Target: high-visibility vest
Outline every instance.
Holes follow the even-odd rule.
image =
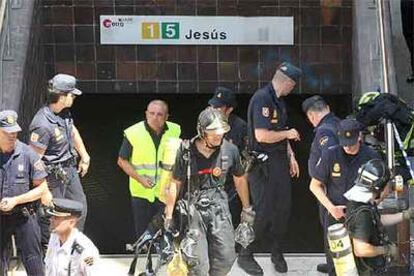
[[[168,128],[162,136],[158,150],[156,149],[150,134],[146,129],[144,121],[142,121],[128,128],[124,132],[124,134],[132,146],[132,155],[129,161],[139,175],[145,176],[151,179],[155,186],[150,189],[145,188],[140,182],[130,177],[129,180],[129,187],[131,196],[146,199],[150,202],[154,202],[155,198],[159,196],[159,173],[160,175],[159,161],[163,155],[163,152],[169,137],[178,138],[181,133],[181,129],[179,125],[171,122],[166,122]]]

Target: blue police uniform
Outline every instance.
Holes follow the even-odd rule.
[[[63,110],[60,114],[55,114],[48,106],[44,106],[35,115],[30,125],[30,143],[39,148],[46,150],[42,158],[47,168],[50,173],[47,179],[50,190],[54,198],[66,198],[81,202],[84,207],[83,213],[78,225],[79,230],[83,230],[87,212],[87,204],[86,197],[84,193],[76,167],[76,158],[77,154],[74,147],[72,138],[73,122],[73,118],[68,110]],[[41,219],[42,235],[42,243],[46,245],[49,238],[49,232],[48,228],[49,222],[47,219]],[[66,180],[58,172],[60,166],[66,175]]]
[[[251,98],[248,109],[248,129],[249,149],[254,151],[266,153],[269,156],[268,161],[254,166],[248,175],[251,196],[256,213],[256,218],[255,227],[256,237],[263,237],[266,233],[271,234],[274,240],[272,249],[272,253],[277,253],[281,251],[280,243],[284,238],[287,227],[290,214],[291,204],[291,183],[289,171],[289,163],[287,155],[287,139],[276,143],[260,143],[256,141],[254,130],[259,128],[277,131],[285,130],[287,127],[287,113],[284,100],[277,97],[272,84],[269,84],[263,88],[258,90]]]
[[[40,229],[37,220],[35,211],[37,206],[36,201],[18,205],[8,212],[0,212],[1,254],[1,265],[3,274],[7,275],[8,250],[12,235],[15,235],[16,243],[21,252],[22,260],[25,268],[28,275],[43,275],[44,271],[41,249],[40,238]],[[0,152],[0,198],[2,199],[15,197],[26,193],[34,188],[33,181],[38,181],[42,182],[47,176],[44,166],[37,153],[33,151],[30,147],[19,141],[17,139],[13,150],[9,152]],[[13,111],[2,111],[0,114],[0,127],[4,132],[14,133],[21,130],[17,123],[17,114]]]
[[[346,120],[341,121],[338,134],[340,145],[332,146],[326,150],[322,151],[322,155],[315,168],[313,177],[326,185],[327,196],[334,205],[346,205],[348,201],[346,199],[343,194],[352,187],[357,176],[359,167],[371,159],[376,159],[380,158],[379,154],[374,150],[364,144],[360,144],[360,149],[356,155],[350,155],[346,153],[341,145],[344,136],[348,136],[353,139],[359,137],[359,129],[357,129],[357,124],[355,120],[346,119]],[[326,240],[328,227],[337,221],[326,211],[323,219],[323,223],[325,248],[326,252],[329,252],[328,245]],[[333,263],[331,258],[327,258],[328,264],[328,271],[330,275],[335,275]],[[345,126],[343,129],[341,126],[345,122]]]

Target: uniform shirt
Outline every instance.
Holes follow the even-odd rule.
[[[4,154],[5,153],[0,153],[0,162],[1,167],[0,174],[0,198],[7,197],[11,197],[23,194],[33,188],[32,184],[33,180],[40,180],[46,178],[47,174],[44,165],[39,156],[34,150],[27,145],[17,140],[16,146],[13,152]]]
[[[232,143],[238,147],[240,153],[244,149],[246,145],[247,131],[247,123],[242,119],[236,115],[231,113],[228,119],[228,122],[230,126],[230,130],[229,132],[225,134],[225,138]]]
[[[78,229],[74,228],[72,232],[64,244],[61,245],[58,235],[54,233],[51,234],[45,259],[45,266],[46,276],[68,276],[68,271],[69,263],[71,260],[71,271],[70,275],[76,276],[91,275],[104,275],[103,273],[98,271],[99,265],[99,251],[88,237],[81,233]],[[75,241],[79,246],[79,251],[72,249]]]
[[[73,127],[73,120],[69,111],[65,110],[58,114],[53,113],[51,109],[46,105],[37,112],[32,121],[29,128],[30,132],[30,143],[46,151],[42,158],[46,165],[63,162],[74,157],[76,153],[74,152],[72,135]]]
[[[146,121],[144,123],[146,129],[149,133],[151,137],[155,147],[156,151],[157,151],[161,141],[163,134],[168,130],[168,126],[169,125],[165,124],[162,130],[159,135],[153,130],[150,127]],[[120,157],[125,160],[129,160],[131,158],[133,149],[131,144],[128,139],[124,136],[119,153],[119,157]]]
[[[378,153],[364,144],[361,144],[359,152],[355,155],[350,155],[346,154],[342,147],[338,145],[332,147],[322,152],[322,157],[317,163],[313,177],[325,184],[327,191],[327,197],[331,200],[334,205],[345,205],[347,201],[343,194],[352,187],[357,176],[359,167],[371,159],[376,159],[381,158]]]
[[[260,152],[271,152],[276,151],[287,152],[287,141],[286,139],[276,143],[258,143],[255,137],[255,129],[264,129],[278,131],[287,129],[287,113],[284,101],[282,98],[278,98],[271,83],[266,86],[256,91],[249,102],[248,113],[248,131],[249,149]]]
[[[358,202],[350,201],[347,205],[347,210],[346,214],[347,220],[347,228],[349,232],[351,238],[356,238],[371,244],[375,246],[381,246],[378,229],[373,220],[373,214],[369,210],[359,211],[359,213],[357,209],[364,205],[371,207],[376,214],[377,218],[381,217],[376,207],[362,203]],[[356,263],[358,268],[358,272],[362,273],[368,270],[367,265],[372,268],[376,268],[384,266],[385,261],[383,256],[372,257],[362,258],[356,257]],[[375,222],[381,224],[381,221],[379,219]],[[348,219],[351,214],[353,214],[352,219]]]
[[[224,139],[220,149],[215,151],[208,159],[198,151],[195,144],[195,139],[193,139],[190,144],[191,172],[191,185],[192,190],[205,189],[224,186],[226,178],[233,176],[241,176],[244,174],[244,170],[241,164],[239,152],[237,147]],[[183,183],[186,183],[187,163],[184,156],[186,151],[182,145],[178,151],[175,165],[174,165],[172,173],[173,178]]]
[[[341,120],[332,113],[329,113],[325,116],[324,116],[318,125],[314,130],[315,135],[313,141],[311,145],[310,153],[308,161],[308,166],[309,176],[313,177],[316,164],[320,158],[323,150],[328,148],[339,143],[337,135],[337,126]]]

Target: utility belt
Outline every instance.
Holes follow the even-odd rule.
[[[255,166],[265,163],[268,159],[269,157],[267,153],[261,152],[244,150],[242,153],[242,157],[243,166],[244,168],[246,173],[250,172]]]
[[[52,175],[57,179],[61,180],[64,185],[69,184],[69,178],[68,173],[65,169],[73,166],[77,163],[76,162],[75,158],[71,158],[62,162],[50,164],[46,166],[46,172],[50,175]]]
[[[28,217],[36,213],[36,212],[38,208],[38,203],[29,203],[25,204],[15,206],[12,210],[11,210],[7,212],[0,212],[0,215],[5,216],[13,216],[11,215],[17,216]]]

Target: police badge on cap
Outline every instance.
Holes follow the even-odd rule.
[[[0,128],[5,131],[9,133],[12,133],[21,131],[21,129],[17,122],[17,120],[18,116],[16,112],[12,110],[5,110],[0,112]]]

